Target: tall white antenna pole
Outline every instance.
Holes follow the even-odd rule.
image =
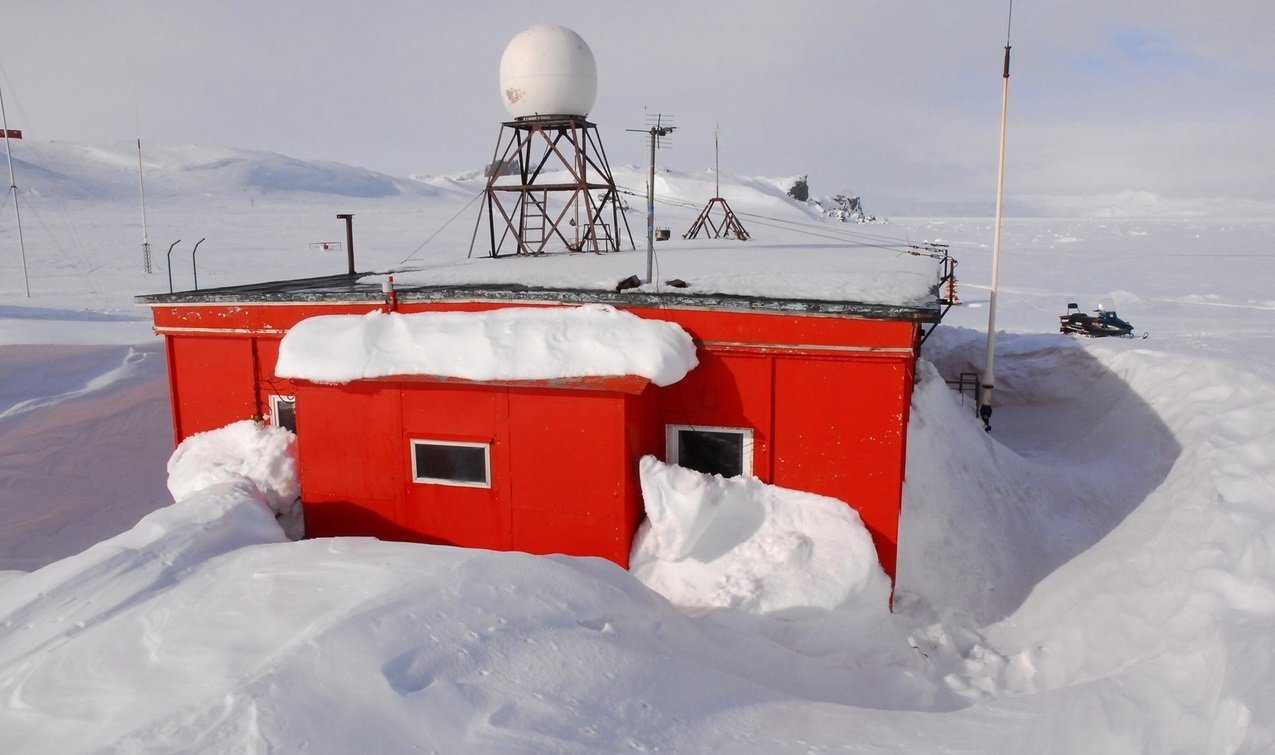
[[[24,240],[22,229],[18,197],[10,143],[10,132],[8,128],[7,117],[4,107],[2,90],[0,90],[0,127],[3,131],[10,181],[9,191],[13,198],[23,273],[25,293],[26,297],[30,299],[30,290]]]
[[[137,141],[138,158],[139,189],[141,201],[141,210],[143,229],[143,241],[142,245],[143,255],[143,268],[145,274],[152,274],[152,268],[150,246],[148,236],[148,232],[143,175],[142,148],[140,137]]]
[[[998,286],[1006,144],[1006,132],[1010,66],[1010,25],[1012,21],[1012,0],[1010,0],[1006,44],[1004,48],[1004,59],[999,153],[993,251],[985,364],[985,369],[981,383],[979,414],[986,428],[990,432],[990,419],[992,412],[992,398],[994,383],[995,320]]]

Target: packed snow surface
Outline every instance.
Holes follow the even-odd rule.
[[[289,542],[252,474],[213,481],[170,505],[163,470],[172,450],[161,349],[131,295],[192,285],[191,241],[207,235],[198,260],[201,287],[342,272],[343,256],[314,251],[309,242],[340,238],[334,212],[357,213],[361,269],[462,265],[474,224],[457,221],[482,179],[433,179],[421,190],[374,198],[301,191],[307,171],[290,172],[294,183],[255,180],[250,165],[187,172],[180,165],[216,163],[226,153],[174,147],[153,167],[155,185],[174,187],[150,203],[155,273],[144,274],[132,181],[71,150],[42,180],[88,172],[103,178],[80,191],[29,193],[19,165],[26,232],[32,296],[25,298],[11,214],[0,214],[0,565],[0,636],[0,749],[6,753],[175,752],[620,752],[1271,753],[1275,744],[1275,319],[1275,223],[1265,219],[1008,218],[1004,228],[998,312],[996,407],[989,434],[947,380],[982,367],[992,226],[989,218],[894,219],[891,225],[851,228],[806,217],[763,181],[723,179],[722,192],[758,239],[879,251],[884,239],[949,243],[958,259],[960,304],[925,344],[911,414],[898,576],[891,613],[868,580],[847,602],[818,590],[742,592],[804,608],[721,607],[712,589],[739,574],[761,586],[781,553],[816,555],[825,537],[853,542],[853,522],[797,528],[787,493],[658,470],[654,477],[683,499],[669,501],[668,565],[745,568],[658,593],[609,562],[339,538]],[[1083,341],[1056,333],[1066,302],[1114,308],[1148,339]],[[658,175],[659,223],[686,229],[707,197],[701,177]],[[750,549],[767,528],[810,536],[813,550]],[[37,142],[23,140],[25,165],[40,164]],[[717,512],[728,500],[753,513]]]
[[[481,381],[538,380],[601,376],[641,376],[662,387],[678,382],[698,363],[692,338],[676,323],[645,319],[609,306],[589,305],[577,307],[520,307],[481,312],[428,312],[407,314],[376,311],[363,315],[331,315],[308,318],[295,325],[282,339],[275,375],[334,385],[369,378],[412,375],[425,375]]]

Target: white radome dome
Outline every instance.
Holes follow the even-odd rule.
[[[500,89],[506,109],[516,119],[537,116],[560,115],[587,116],[596,101],[597,87],[596,63],[590,48],[580,36],[565,27],[539,23],[519,33],[507,44],[500,63]]]

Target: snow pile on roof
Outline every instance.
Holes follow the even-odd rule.
[[[641,486],[647,517],[634,540],[630,569],[638,579],[679,606],[695,608],[727,608],[755,613],[769,613],[791,609],[837,609],[856,603],[861,609],[887,611],[890,587],[870,536],[856,512],[840,500],[773,486],[751,477],[722,478],[663,463],[648,455],[640,463]]]
[[[181,502],[199,492],[218,485],[247,483],[256,489],[262,502],[282,521],[290,536],[301,537],[299,502],[300,489],[296,458],[296,436],[287,429],[260,424],[251,420],[243,420],[219,429],[193,435],[182,442],[173,453],[167,465],[169,489],[176,501]]]
[[[297,324],[282,340],[275,375],[321,383],[344,383],[362,379],[409,375],[424,375],[480,381],[541,380],[584,377],[638,375],[662,387],[679,381],[698,364],[693,340],[678,324],[644,319],[608,306],[592,305],[579,307],[523,307],[481,312],[369,313],[365,315],[339,315],[312,317]]]

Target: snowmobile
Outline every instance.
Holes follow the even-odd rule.
[[[1068,303],[1066,314],[1060,316],[1060,333],[1073,333],[1093,337],[1104,337],[1113,336],[1129,338],[1135,337],[1133,333],[1134,328],[1132,324],[1120,318],[1114,310],[1106,310],[1100,306],[1093,316],[1086,314],[1080,310],[1076,302]],[[1146,338],[1145,332],[1141,337]]]

